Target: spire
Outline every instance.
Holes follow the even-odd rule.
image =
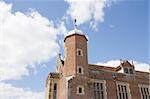
[[[75,17],[74,22],[74,29],[77,29],[77,21]]]

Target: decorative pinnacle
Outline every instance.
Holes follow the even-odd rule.
[[[77,29],[77,21],[78,20],[74,19],[74,29]]]

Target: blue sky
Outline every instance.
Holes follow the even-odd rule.
[[[90,64],[105,63],[109,62],[111,60],[115,61],[121,59],[133,60],[141,65],[142,64],[148,66],[150,60],[149,56],[149,43],[148,18],[148,0],[118,0],[107,3],[109,4],[104,6],[103,5],[102,9],[97,11],[96,15],[101,15],[97,21],[95,17],[84,17],[88,20],[79,21],[78,29],[82,30],[89,38],[88,45],[88,59]],[[39,50],[33,55],[35,55],[34,59],[29,60],[32,55],[26,56],[20,56],[23,62],[25,61],[23,60],[30,61],[22,65],[25,69],[23,73],[18,69],[20,77],[15,76],[10,78],[9,75],[2,80],[0,82],[6,85],[10,85],[14,88],[19,88],[16,90],[22,89],[26,92],[31,91],[35,96],[33,99],[36,97],[37,92],[43,92],[45,89],[45,81],[47,76],[49,72],[55,72],[56,56],[59,51],[63,56],[63,37],[68,31],[73,29],[72,17],[73,17],[71,10],[69,10],[74,3],[69,2],[69,0],[64,1],[62,0],[6,0],[2,2],[6,5],[12,4],[11,12],[10,13],[16,17],[20,18],[16,13],[17,12],[23,13],[27,18],[36,19],[36,17],[42,21],[45,21],[41,24],[48,24],[45,20],[52,21],[51,26],[47,26],[56,30],[55,34],[38,34],[43,35],[48,35],[47,41],[43,41],[51,46],[53,47],[45,47],[47,54],[46,56],[45,54],[40,58],[37,54],[41,53],[44,49]],[[37,29],[37,31],[40,31],[39,28],[30,28],[31,32],[28,36]],[[78,15],[77,16],[77,22],[79,16],[82,20],[83,15],[77,11]],[[38,37],[36,40],[43,44],[42,39]],[[90,22],[96,23],[96,27],[92,27]],[[14,64],[16,71],[19,66],[18,64]],[[37,99],[43,99],[41,94]],[[6,94],[3,98],[9,99]],[[50,52],[54,53],[53,55],[47,51],[47,50],[51,50]],[[15,26],[17,23],[13,22],[15,23],[10,23]],[[35,13],[32,17],[32,12],[39,12]],[[19,24],[24,21],[21,19],[16,20],[21,20]],[[42,19],[39,15],[40,15],[46,19]],[[58,29],[62,25],[63,29]],[[0,92],[0,97],[4,93]],[[32,50],[34,51],[29,54],[36,52],[36,50]],[[36,36],[36,33],[30,37]],[[17,94],[15,95],[20,97],[22,96]],[[14,97],[12,95],[13,99],[19,99]],[[94,12],[90,12],[92,16]],[[26,53],[26,50],[21,51]],[[27,60],[23,58],[30,58]],[[15,38],[18,39],[19,35]],[[4,7],[0,9],[6,9]],[[22,31],[21,29],[16,31]],[[4,53],[1,50],[0,53]],[[28,74],[24,72],[28,71]],[[84,5],[84,2],[81,3]],[[21,17],[24,19],[24,16]],[[77,9],[71,8],[75,10]],[[46,32],[50,30],[48,29]],[[46,36],[42,36],[43,38]],[[53,44],[56,46],[52,46]],[[18,48],[22,48],[17,46]],[[3,26],[2,31],[3,33]],[[103,12],[97,12],[101,11]]]

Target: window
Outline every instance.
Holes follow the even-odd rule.
[[[80,74],[84,74],[83,69],[83,67],[81,66],[77,66],[77,73]]]
[[[93,81],[91,88],[92,86],[93,94],[93,99],[106,99],[107,98],[106,95],[106,87],[104,81],[95,81],[94,83]]]
[[[124,73],[129,73],[128,68],[124,68]]]
[[[77,56],[83,56],[83,53],[82,49],[77,48]]]
[[[150,91],[149,93],[150,87],[149,89],[148,85],[139,85],[140,92],[141,96],[141,99],[150,99]]]
[[[81,50],[79,50],[78,53],[79,56],[81,56]]]
[[[57,83],[54,83],[54,85],[53,92],[54,90],[53,95],[53,99],[56,99],[57,97]]]
[[[78,86],[77,87],[77,94],[82,95],[84,94],[84,86],[80,85]]]
[[[79,73],[82,73],[82,69],[80,67],[79,69]]]
[[[133,69],[130,68],[129,71],[130,69],[130,74],[133,74]]]
[[[128,84],[122,83],[117,83],[117,93],[118,99],[132,99],[130,97],[129,88]]]
[[[83,91],[82,88],[79,88],[79,92],[80,94],[84,92]]]
[[[55,82],[54,86],[54,90],[57,90],[57,84]]]
[[[124,73],[129,74],[133,74],[134,72],[133,73],[133,68],[129,67],[125,67],[124,69]]]

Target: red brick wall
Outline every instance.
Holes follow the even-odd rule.
[[[89,74],[88,73],[88,65],[87,50],[87,41],[84,35],[82,35],[74,34],[74,35],[67,37],[65,41],[65,49],[67,49],[67,52],[64,52],[68,54],[67,55],[65,59],[64,69],[64,73],[66,76],[71,75],[72,75],[76,76],[77,66],[80,65],[78,66],[83,66],[84,68],[85,75]],[[82,49],[83,51],[83,56],[77,56],[77,48]]]

